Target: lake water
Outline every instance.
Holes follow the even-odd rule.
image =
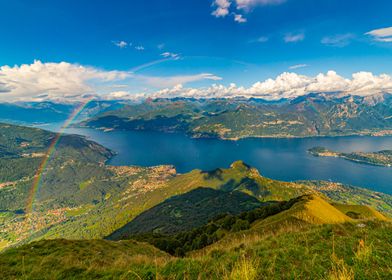
[[[347,137],[336,137],[289,139],[246,139],[238,141],[225,141],[214,139],[193,139],[181,134],[168,134],[156,132],[134,131],[116,131],[107,133],[90,129],[71,128],[66,132],[84,135],[93,140],[119,153],[108,162],[113,165],[130,165],[151,166],[165,164],[173,164],[180,173],[184,173],[194,169],[210,170],[219,167],[227,167],[236,160],[241,160],[258,169],[262,175],[275,179],[287,181],[304,180],[330,180],[363,187],[387,193],[392,194],[392,168],[373,166],[355,163],[338,158],[315,157],[307,153],[307,149],[317,146],[323,146],[336,151],[377,151],[385,149],[392,149],[392,137],[363,137],[359,136]]]

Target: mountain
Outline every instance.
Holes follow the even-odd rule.
[[[0,103],[0,121],[18,124],[32,124],[51,123],[62,122],[68,119],[75,109],[81,105],[77,103],[62,104],[47,101],[45,102],[30,102],[8,103]],[[91,101],[86,105],[81,113],[77,118],[80,121],[84,119],[90,118],[96,115],[104,112],[118,109],[122,107],[123,103],[116,101]]]
[[[238,99],[203,99],[199,100],[191,99],[164,99],[148,100],[140,104],[126,105],[118,110],[110,111],[100,114],[81,123],[80,125],[104,130],[108,129],[129,130],[148,130],[168,132],[183,132],[192,137],[210,137],[226,139],[237,139],[249,137],[298,137],[321,136],[356,135],[392,135],[392,95],[388,94],[363,97],[355,96],[345,96],[322,94],[311,94],[295,99],[272,103],[252,99],[248,100]]]

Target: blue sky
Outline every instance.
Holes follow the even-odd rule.
[[[207,73],[220,78],[219,83],[225,85],[232,83],[247,87],[258,81],[273,78],[286,71],[312,76],[332,70],[348,78],[355,72],[368,71],[378,75],[382,73],[392,74],[392,42],[382,37],[366,33],[392,26],[392,1],[336,0],[156,0],[109,1],[105,0],[42,0],[38,1],[22,0],[0,0],[0,65],[32,64],[36,60],[47,62],[64,62],[89,66],[106,71],[135,71],[141,75],[150,77],[189,76]],[[217,79],[190,80],[189,86],[205,86],[216,83]],[[139,90],[147,86],[138,81],[133,85]],[[156,83],[152,87],[161,88]],[[219,7],[224,8],[218,12]]]

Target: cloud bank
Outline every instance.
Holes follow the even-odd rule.
[[[369,72],[362,72],[354,73],[350,79],[344,78],[333,71],[329,71],[325,74],[321,73],[314,77],[285,72],[274,79],[268,79],[264,81],[254,83],[250,88],[240,87],[234,84],[230,84],[229,86],[215,85],[205,88],[186,88],[181,85],[161,90],[151,94],[138,94],[134,96],[129,95],[129,98],[139,98],[143,97],[162,98],[184,97],[193,98],[232,98],[236,97],[255,98],[261,98],[267,100],[279,100],[284,98],[290,99],[306,95],[312,93],[338,93],[342,95],[351,95],[366,96],[381,93],[392,93],[392,77],[386,74],[374,75]]]
[[[148,98],[169,98],[178,97],[201,98],[232,98],[236,97],[255,98],[260,98],[268,100],[291,99],[311,93],[336,93],[344,95],[353,95],[366,96],[381,93],[392,93],[392,76],[386,74],[376,75],[370,72],[362,72],[354,73],[350,79],[345,78],[339,75],[334,71],[330,71],[313,76],[308,76],[290,72],[285,72],[275,78],[257,82],[248,88],[231,84],[227,86],[216,84],[206,87],[197,88],[185,87],[188,83],[202,81],[219,82],[222,78],[210,73],[204,73],[192,75],[183,75],[164,77],[160,77],[137,75],[130,71],[107,71],[91,67],[63,62],[59,63],[43,63],[36,60],[33,64],[10,67],[6,66],[0,67],[0,102],[55,100],[56,101],[75,101],[80,100],[87,96],[94,96],[98,99],[129,99],[134,100]],[[131,85],[138,81],[148,89],[141,92],[130,91]],[[296,65],[291,68],[305,67],[307,65]]]
[[[26,64],[19,66],[0,66],[0,102],[31,101],[49,100],[62,101],[70,100],[71,101],[82,99],[86,96],[96,95],[99,99],[103,95],[108,94],[107,88],[116,88],[116,83],[121,82],[124,87],[129,87],[131,84],[138,83],[147,87],[153,87],[157,88],[172,87],[178,84],[185,84],[202,80],[210,80],[217,81],[222,78],[209,73],[203,73],[192,75],[184,75],[164,77],[158,77],[135,74],[135,71],[107,71],[88,66],[84,66],[65,62],[55,63],[44,63],[37,60],[30,64]]]
[[[66,99],[89,93],[94,93],[94,89],[91,84],[95,82],[111,82],[125,79],[129,77],[129,73],[118,71],[103,71],[92,67],[88,67],[64,62],[58,63],[43,63],[39,61],[34,61],[34,63],[29,65],[13,66],[15,67],[4,66],[0,67],[0,83],[8,90],[0,94],[0,101],[30,100],[34,98],[48,99],[57,97]]]

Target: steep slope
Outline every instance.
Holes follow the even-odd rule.
[[[151,232],[165,234],[171,234],[192,229],[203,225],[213,218],[219,215],[229,213],[235,215],[261,206],[263,204],[254,197],[238,191],[228,192],[221,191],[208,188],[198,188],[187,193],[172,197],[144,212],[138,216],[125,226],[111,234],[107,239],[116,240],[123,239],[127,236],[137,234]]]

